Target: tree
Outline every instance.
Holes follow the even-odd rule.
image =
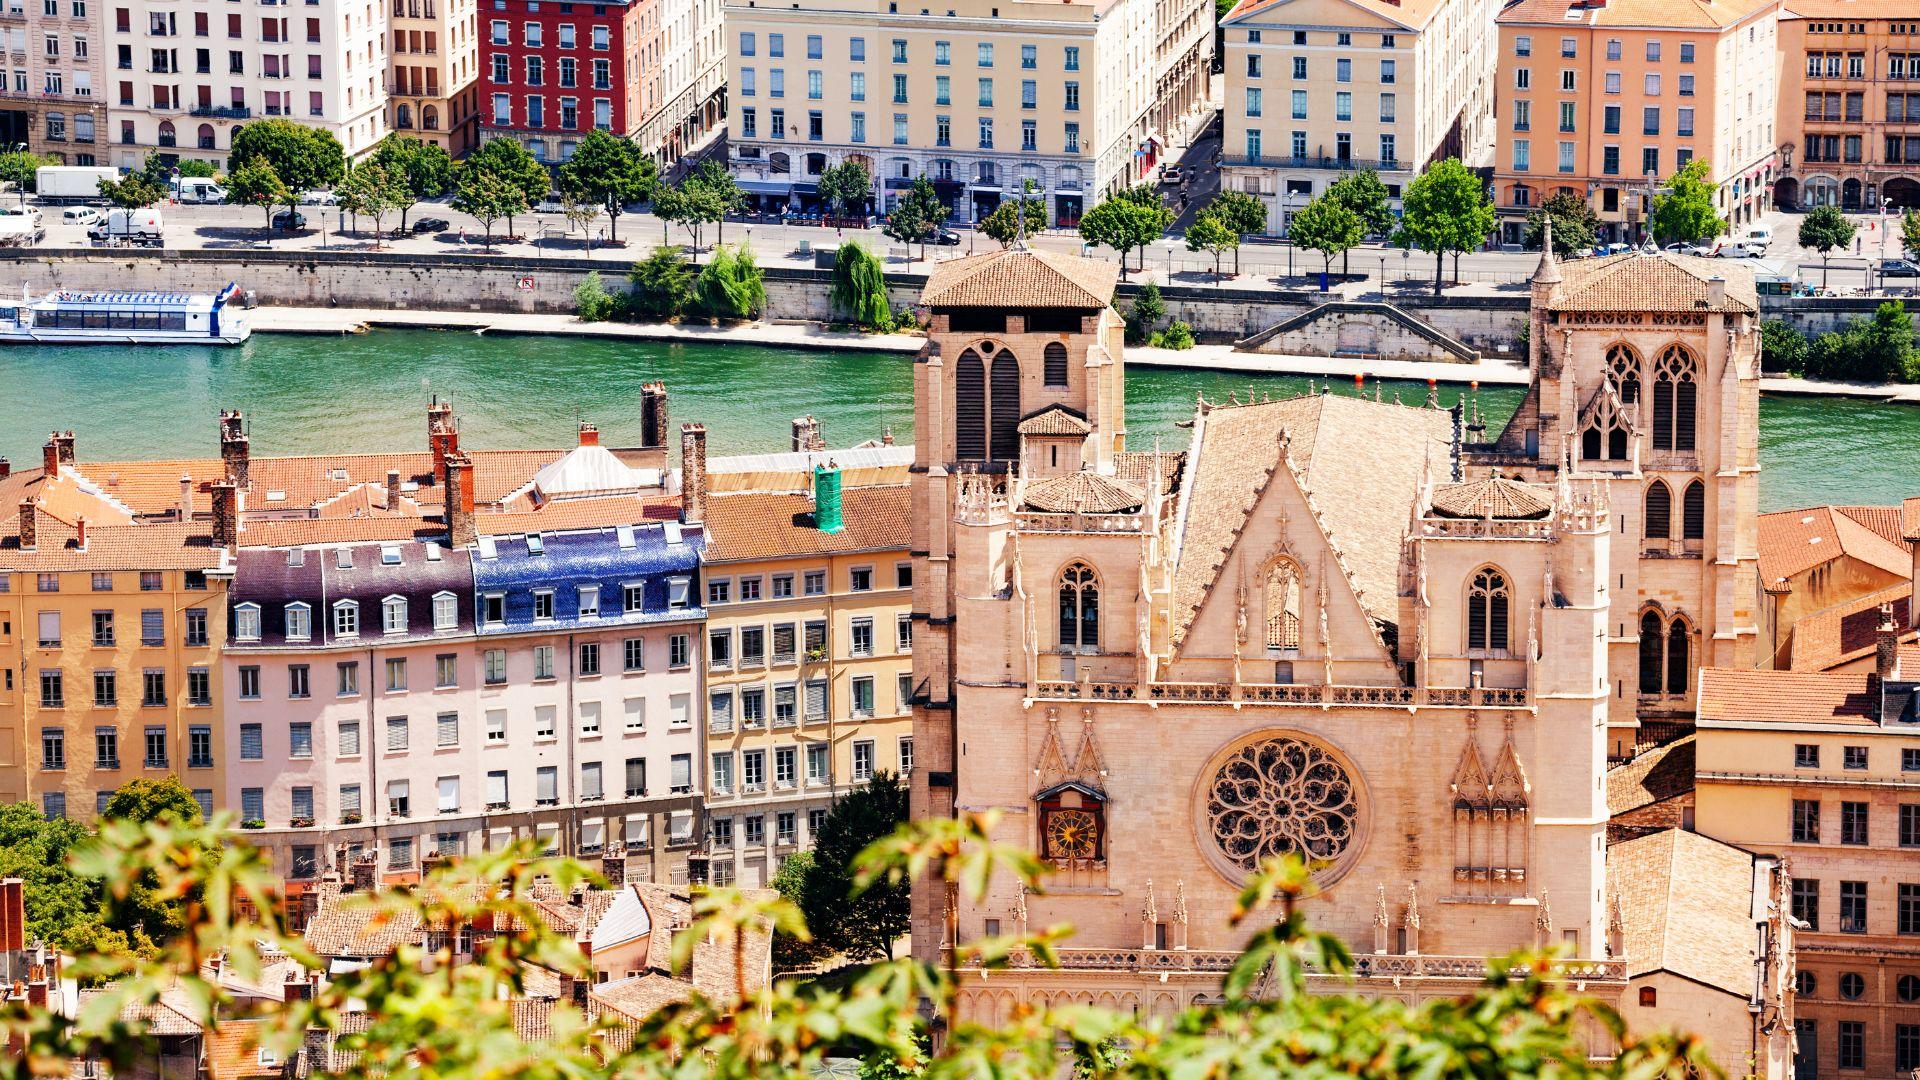
[[[527,211],[528,206],[523,188],[502,177],[495,169],[476,164],[471,157],[457,172],[453,207],[481,219],[485,232],[485,250],[491,254],[491,231],[494,221]]]
[[[1780,319],[1768,319],[1761,323],[1761,351],[1762,371],[1768,373],[1801,374],[1805,368],[1809,345],[1807,337],[1791,324]]]
[[[230,204],[261,206],[266,217],[266,227],[270,227],[274,207],[289,200],[290,193],[269,162],[259,156],[232,170],[227,177],[225,190]]]
[[[1135,249],[1142,249],[1161,237],[1165,224],[1162,211],[1116,195],[1103,201],[1082,217],[1079,228],[1080,235],[1089,243],[1102,245],[1115,249],[1121,257],[1123,279],[1127,270],[1127,253]]]
[[[925,176],[916,177],[911,187],[897,200],[883,230],[885,235],[903,244],[919,243],[921,247],[921,258],[925,260],[925,246],[928,239],[937,233],[951,215],[951,211],[938,197],[936,190]]]
[[[34,191],[37,186],[37,172],[40,168],[52,166],[58,163],[52,158],[23,151],[0,153],[0,182],[13,184],[19,191]]]
[[[598,271],[590,271],[572,292],[576,308],[576,317],[583,322],[594,322],[605,321],[613,314],[617,306],[617,300],[607,292]]]
[[[579,230],[585,239],[586,249],[590,256],[591,251],[592,237],[591,229],[592,223],[605,209],[601,203],[594,201],[577,201],[574,195],[562,192],[562,216],[567,220],[569,231]]]
[[[1907,210],[1902,217],[1902,250],[1910,257],[1920,257],[1920,210]]]
[[[655,248],[648,258],[635,265],[629,273],[631,289],[630,306],[636,314],[659,319],[668,319],[678,316],[687,306],[692,296],[693,271],[678,247],[663,245]]]
[[[841,216],[850,216],[856,204],[863,205],[871,200],[873,187],[872,175],[863,163],[849,158],[824,170],[818,178],[818,194]]]
[[[617,241],[617,221],[627,204],[643,201],[651,195],[657,183],[657,165],[633,141],[596,128],[582,139],[571,158],[558,169],[559,189],[564,198],[587,204],[594,204],[605,210],[610,220],[610,239]]]
[[[1545,222],[1551,218],[1555,254],[1564,257],[1573,252],[1593,247],[1597,237],[1598,216],[1584,197],[1574,193],[1562,192],[1550,196],[1543,205],[1530,213],[1524,240],[1524,246],[1537,250],[1541,245]]]
[[[1912,318],[1900,300],[1888,300],[1879,304],[1874,315],[1864,328],[1861,355],[1861,360],[1866,369],[1863,373],[1873,380],[1881,382],[1912,382],[1920,378],[1920,363],[1916,362],[1915,332]]]
[[[411,204],[413,199],[403,179],[372,159],[352,168],[337,190],[340,206],[350,214],[373,218],[376,250],[381,246],[384,217]]]
[[[514,218],[546,198],[552,188],[552,179],[546,168],[516,139],[496,136],[468,155],[462,165],[463,170],[490,173],[503,184],[520,194],[518,201],[506,200],[498,204],[509,208],[498,215],[507,219],[509,235],[513,235]],[[490,224],[488,228],[490,248]]]
[[[1221,190],[1202,212],[1214,216],[1243,240],[1246,235],[1264,232],[1267,226],[1268,216],[1267,206],[1256,196],[1243,192]],[[1233,247],[1236,276],[1239,272],[1238,258],[1241,246],[1237,243]]]
[[[26,802],[0,805],[0,878],[22,878],[29,937],[68,947],[76,930],[86,924],[99,925],[98,885],[77,877],[67,863],[68,854],[88,838],[87,828],[66,817],[45,817],[38,806]]]
[[[1478,178],[1455,157],[1434,163],[1403,191],[1403,222],[1394,240],[1404,246],[1415,246],[1436,255],[1434,295],[1441,293],[1445,256],[1451,252],[1456,254],[1480,247],[1495,228],[1495,212]]]
[[[1136,343],[1143,343],[1150,340],[1157,324],[1167,313],[1159,287],[1154,282],[1147,282],[1139,289],[1125,319],[1127,340]]]
[[[103,812],[104,817],[129,820],[145,824],[170,820],[192,824],[203,820],[201,805],[176,777],[168,776],[160,779],[137,778],[126,782],[110,797]]]
[[[1327,188],[1325,195],[1334,199],[1356,215],[1362,224],[1363,237],[1371,235],[1387,236],[1392,234],[1396,223],[1388,202],[1389,196],[1386,188],[1372,170],[1359,170],[1347,174]],[[1348,252],[1343,250],[1343,275],[1349,271]]]
[[[785,857],[768,884],[782,899],[798,908],[803,898],[806,877],[815,865],[814,852],[803,849]],[[828,955],[829,951],[816,941],[776,932],[772,946],[775,971],[789,971],[805,967]]]
[[[1015,215],[1017,210],[1024,207],[1025,235],[1032,236],[1044,230],[1047,224],[1047,216],[1044,202],[1029,199],[1023,200],[1017,198],[1001,202],[997,208],[978,224],[979,230],[1004,246],[1011,246],[1020,233],[1019,222]]]
[[[687,229],[696,252],[702,247],[705,224],[722,222],[730,207],[724,192],[702,182],[697,174],[675,187],[663,188],[654,199],[654,213],[663,222],[663,241],[668,223],[678,224]]]
[[[1204,251],[1213,253],[1215,261],[1215,282],[1221,278],[1220,262],[1222,255],[1229,249],[1238,249],[1240,235],[1211,213],[1202,212],[1185,232],[1185,239],[1188,250],[1197,252]]]
[[[400,228],[404,233],[412,206],[419,201],[445,195],[453,189],[454,165],[446,150],[438,145],[416,138],[399,135],[396,131],[387,135],[375,149],[370,159],[381,165],[389,174],[400,178],[410,198],[401,208]]]
[[[745,195],[732,175],[722,163],[712,158],[702,162],[692,178],[704,192],[704,197],[717,204],[718,212],[713,219],[716,225],[716,243],[724,244],[724,227],[726,216],[740,212],[746,201]]]
[[[848,241],[838,248],[832,278],[830,298],[833,309],[864,328],[876,331],[890,329],[893,323],[884,269],[878,259],[857,242]]]
[[[806,879],[800,904],[816,942],[853,960],[893,957],[893,943],[910,929],[910,890],[908,881],[877,884],[855,895],[856,857],[870,845],[894,832],[908,817],[908,790],[895,774],[882,770],[865,785],[852,789],[834,803],[813,839],[815,864]]]
[[[1689,162],[1668,179],[1665,193],[1654,196],[1648,221],[1657,242],[1662,244],[1675,242],[1698,243],[1727,232],[1727,221],[1718,215],[1714,205],[1715,186],[1710,179],[1710,163],[1708,158],[1697,158]]]
[[[1826,205],[1815,208],[1803,217],[1798,230],[1798,242],[1800,246],[1816,249],[1823,257],[1822,287],[1826,288],[1828,276],[1828,261],[1831,250],[1838,248],[1844,249],[1852,240],[1855,234],[1855,226],[1837,206]]]
[[[345,156],[338,139],[329,131],[299,124],[282,117],[247,123],[234,134],[228,158],[229,172],[236,172],[250,162],[261,160],[270,166],[288,192],[281,201],[291,213],[297,211],[297,197],[303,191],[338,184],[345,177]]]
[[[130,173],[119,180],[102,179],[97,183],[100,194],[115,206],[127,209],[135,209],[147,207],[164,200],[167,194],[165,189],[152,183],[139,173]]]
[[[763,271],[757,266],[748,247],[744,243],[736,247],[718,246],[694,284],[695,301],[703,313],[716,319],[743,320],[756,318],[767,307]]]
[[[1331,258],[1358,244],[1364,235],[1364,226],[1359,216],[1329,192],[1314,200],[1293,216],[1288,233],[1295,244],[1323,254],[1323,272],[1330,272]]]

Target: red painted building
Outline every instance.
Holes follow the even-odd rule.
[[[539,160],[557,163],[570,157],[580,138],[595,127],[630,136],[643,120],[640,104],[640,60],[647,14],[660,0],[637,0],[631,3],[583,3],[548,0],[494,0],[481,6],[478,19],[480,63],[479,80],[482,140],[502,135],[522,142]]]

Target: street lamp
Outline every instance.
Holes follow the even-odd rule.
[[[1293,263],[1293,255],[1294,247],[1291,237],[1291,209],[1294,193],[1290,188],[1284,194],[1283,205],[1282,235],[1286,239],[1288,258],[1287,278],[1290,284],[1294,274]]]

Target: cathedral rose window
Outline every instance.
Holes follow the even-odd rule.
[[[1300,738],[1276,735],[1236,747],[1210,767],[1199,794],[1202,835],[1226,862],[1215,861],[1231,877],[1252,872],[1266,858],[1297,852],[1320,872],[1345,862],[1361,833],[1362,817],[1357,785],[1345,765],[1323,746]]]

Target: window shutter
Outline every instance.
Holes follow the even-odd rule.
[[[601,798],[603,793],[602,770],[602,764],[598,762],[590,762],[582,764],[582,798],[595,799]]]
[[[1670,490],[1665,483],[1657,481],[1647,490],[1646,503],[1645,536],[1650,539],[1668,539],[1671,535],[1671,499]]]
[[[1474,595],[1469,598],[1468,649],[1483,649],[1487,647],[1487,598],[1483,595]]]
[[[357,721],[344,722],[340,725],[339,746],[339,755],[344,756],[351,756],[360,754],[360,727]]]
[[[242,724],[241,729],[241,757],[246,760],[261,760],[263,756],[263,748],[262,727],[257,724]]]
[[[406,749],[408,740],[407,721],[405,717],[390,717],[387,721],[387,734],[386,747],[389,751]]]
[[[289,725],[289,750],[292,757],[310,757],[313,752],[312,725],[308,722],[294,722]]]
[[[1705,496],[1704,485],[1696,479],[1686,489],[1683,500],[1683,539],[1704,539],[1704,506]]]
[[[543,803],[557,802],[557,771],[551,767],[542,767],[537,774],[537,799]]]
[[[1509,628],[1508,597],[1504,591],[1493,595],[1488,599],[1489,613],[1489,635],[1488,648],[1505,651],[1510,645]]]
[[[1672,450],[1674,446],[1673,411],[1674,403],[1674,385],[1670,380],[1663,378],[1656,381],[1653,388],[1653,447],[1657,450]]]
[[[1048,387],[1063,387],[1068,385],[1068,359],[1066,347],[1057,341],[1046,345],[1044,352],[1044,382]]]
[[[970,349],[959,357],[955,378],[955,411],[954,426],[957,458],[963,460],[978,460],[986,457],[986,413],[985,370],[980,357]]]
[[[683,789],[691,786],[691,759],[689,755],[674,755],[671,761],[671,786],[676,789]]]
[[[1674,450],[1690,451],[1695,448],[1695,433],[1697,385],[1689,379],[1677,383],[1675,390],[1675,417]]]
[[[459,717],[457,713],[442,713],[437,716],[436,724],[438,746],[454,746],[458,744]]]
[[[458,809],[458,779],[454,777],[441,777],[438,782],[438,810],[443,811],[453,811]]]
[[[507,773],[503,771],[498,771],[487,774],[487,798],[489,805],[499,805],[507,803]]]
[[[827,714],[827,683],[818,680],[806,683],[806,715],[808,719],[823,719]]]
[[[340,789],[340,807],[342,815],[353,814],[361,813],[361,788],[357,785],[347,785]]]
[[[644,794],[645,789],[646,763],[644,758],[627,759],[625,766],[625,778],[626,794],[631,797],[637,797]]]
[[[1018,363],[1010,351],[1002,351],[994,360],[991,373],[991,444],[989,456],[992,460],[1011,461],[1018,456],[1020,438],[1017,430],[1021,417],[1020,371]]]

